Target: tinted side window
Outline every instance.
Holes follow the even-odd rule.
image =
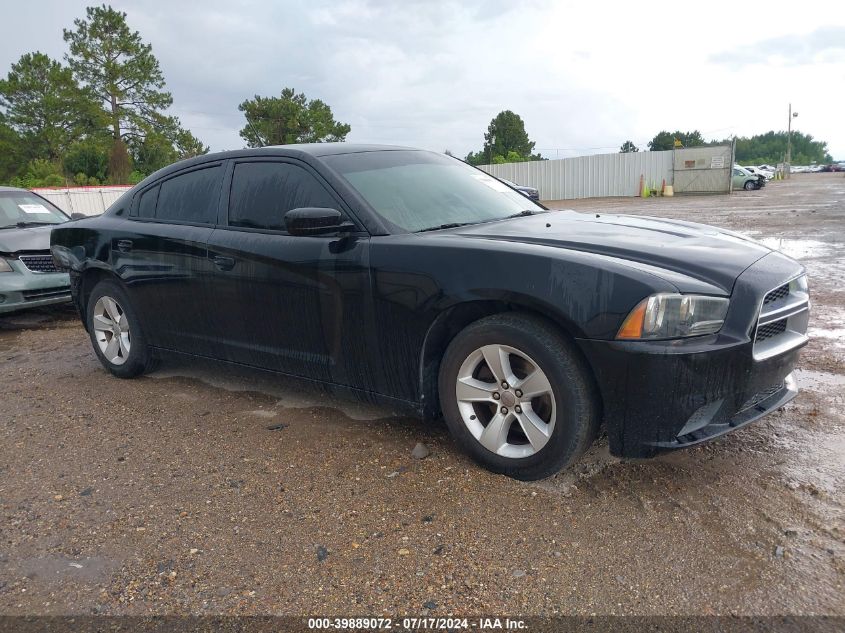
[[[216,223],[217,208],[222,174],[222,166],[211,167],[193,171],[169,179],[161,183],[155,217],[159,219],[212,224]]]
[[[310,207],[338,208],[338,204],[315,177],[303,168],[289,163],[257,162],[255,163],[240,163],[235,166],[231,187],[229,207],[229,225],[265,229],[285,230],[284,214],[293,208]]]
[[[155,218],[156,204],[159,193],[159,185],[152,188],[147,190],[141,195],[138,210],[138,217],[145,218]]]

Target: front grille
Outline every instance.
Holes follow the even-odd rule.
[[[808,340],[806,334],[809,318],[809,297],[805,284],[798,282],[791,282],[774,287],[764,295],[761,304],[756,327],[751,333],[753,341],[753,358],[759,361],[785,353],[802,345]]]
[[[765,295],[763,305],[767,305],[775,302],[785,297],[789,294],[789,284],[785,284],[771,291]]]
[[[787,326],[786,319],[784,319],[760,326],[757,331],[755,342],[760,342],[786,332]]]
[[[18,258],[29,271],[40,273],[52,273],[59,272],[53,260],[52,255],[23,255]]]
[[[785,383],[781,382],[764,389],[755,394],[742,405],[737,413],[743,412],[751,408],[764,401],[778,392],[783,389]]]
[[[69,286],[64,286],[60,287],[55,287],[24,291],[21,294],[25,300],[30,301],[66,296],[70,297],[70,290]]]

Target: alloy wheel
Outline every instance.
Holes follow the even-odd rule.
[[[465,425],[476,440],[489,451],[507,458],[524,458],[535,454],[547,444],[554,429],[556,414],[556,401],[550,381],[537,363],[522,351],[506,345],[492,344],[477,349],[466,358],[459,369],[455,390],[459,411]]]
[[[111,363],[115,365],[122,365],[128,359],[131,341],[128,318],[125,312],[116,300],[108,296],[102,296],[96,302],[93,311],[93,326],[96,340],[103,356]]]

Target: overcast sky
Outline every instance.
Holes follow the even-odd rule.
[[[353,127],[347,141],[404,144],[463,155],[481,148],[483,132],[496,113],[507,108],[521,115],[541,154],[551,158],[616,150],[628,138],[642,148],[659,129],[699,129],[707,139],[785,129],[789,101],[797,112],[796,129],[827,141],[834,158],[845,160],[845,0],[772,2],[623,2],[481,1],[440,2],[436,0],[271,2],[256,0],[205,0],[201,2],[141,0],[111,3],[128,14],[128,24],[152,45],[174,99],[173,114],[215,151],[245,146],[237,133],[245,122],[236,105],[255,94],[276,96],[285,85],[329,103],[337,119]],[[83,15],[86,2],[52,0],[5,3],[0,52],[0,74],[25,52],[39,50],[59,59],[66,52],[61,30]]]

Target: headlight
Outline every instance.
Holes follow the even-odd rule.
[[[728,299],[705,296],[672,294],[661,293],[653,295],[645,299],[634,308],[625,320],[617,335],[617,339],[670,339],[716,333],[722,328],[729,303]]]
[[[4,258],[0,257],[0,273],[7,272],[13,272],[13,270],[9,263]]]

